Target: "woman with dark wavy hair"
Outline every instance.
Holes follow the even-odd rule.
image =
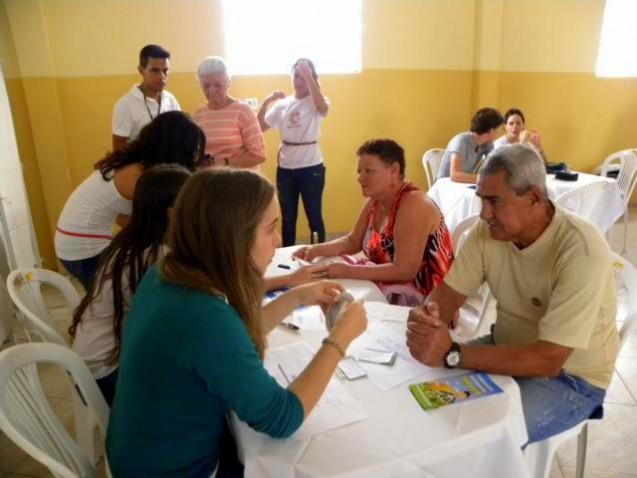
[[[55,246],[56,254],[68,272],[79,280],[88,291],[102,252],[111,242],[114,224],[125,225],[131,213],[133,196],[138,179],[146,169],[159,164],[179,164],[192,171],[204,158],[205,137],[200,128],[183,113],[173,111],[161,114],[142,129],[140,136],[122,150],[114,151],[95,164],[93,173],[79,185],[68,199],[58,220],[55,235]]]
[[[191,174],[187,169],[178,165],[160,165],[148,169],[140,178],[136,187],[131,220],[119,233],[102,253],[95,280],[75,312],[69,332],[74,339],[73,348],[86,362],[107,402],[112,403],[116,385],[119,354],[124,318],[130,306],[131,298],[147,269],[161,257],[169,219],[169,212],[181,188]]]

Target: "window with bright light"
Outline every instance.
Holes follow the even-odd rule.
[[[353,73],[361,71],[361,0],[223,0],[223,20],[227,59],[231,73],[241,75],[288,74],[297,58],[309,58],[314,62],[319,73]]]
[[[600,42],[596,71],[597,76],[614,77],[628,77],[637,76],[637,0],[606,0]]]

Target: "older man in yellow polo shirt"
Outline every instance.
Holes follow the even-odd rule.
[[[603,235],[589,222],[554,204],[548,199],[544,163],[533,149],[524,145],[512,145],[493,151],[480,173],[476,193],[481,201],[481,220],[470,231],[451,269],[443,281],[429,296],[423,306],[412,310],[408,321],[407,344],[413,356],[422,363],[432,366],[456,367],[513,376],[519,384],[530,443],[558,434],[600,411],[612,375],[618,347],[618,338],[615,321],[616,301],[611,252]],[[451,340],[447,326],[467,297],[474,293],[486,281],[497,302],[497,318],[491,335],[461,346]]]

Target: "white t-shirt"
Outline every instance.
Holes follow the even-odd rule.
[[[82,317],[82,322],[78,325],[72,348],[86,363],[95,379],[106,377],[118,368],[118,363],[109,363],[109,359],[115,349],[116,343],[113,327],[114,312],[112,281],[110,278],[104,281],[100,293],[86,309]],[[128,283],[128,268],[124,267],[121,281],[121,285],[124,315],[129,311],[131,295]],[[96,277],[96,281],[100,281],[102,277]]]
[[[116,346],[116,341],[113,328],[114,311],[112,281],[109,276],[104,282],[100,292],[86,309],[83,314],[81,323],[78,325],[72,347],[75,352],[83,358],[95,378],[99,379],[107,376],[118,368],[118,362],[110,363],[110,359]],[[129,269],[126,265],[122,271],[121,281],[122,299],[124,316],[125,318],[130,308],[132,296],[129,284]],[[159,251],[160,258],[165,252],[165,248],[161,247]],[[96,277],[96,284],[101,280],[101,276]],[[110,277],[111,271],[109,266],[108,273]],[[149,251],[146,250],[146,258]]]
[[[117,136],[126,137],[133,141],[139,134],[142,128],[149,123],[160,113],[171,111],[181,111],[180,105],[172,94],[164,89],[161,94],[161,106],[156,100],[144,96],[143,92],[139,89],[139,85],[133,85],[130,91],[118,100],[113,109],[112,126],[112,133]]]
[[[96,170],[76,188],[68,199],[58,220],[54,241],[56,254],[58,258],[71,261],[85,259],[99,255],[110,243],[113,228],[119,214],[130,215],[132,211],[132,201],[125,198],[117,191],[113,179],[105,181],[99,170]]]
[[[267,112],[265,116],[265,121],[270,127],[279,129],[282,143],[279,153],[278,160],[279,167],[287,169],[297,169],[317,165],[323,162],[322,154],[318,142],[320,135],[320,124],[324,117],[318,112],[310,95],[302,99],[298,99],[293,96],[289,96],[276,102]],[[315,141],[317,143],[304,145],[286,145],[285,142],[292,143],[309,143]],[[329,106],[329,98],[324,98]]]
[[[516,144],[514,143],[510,143],[508,140],[506,135],[502,135],[502,136],[496,139],[493,143],[494,150],[500,147],[512,144]]]
[[[497,302],[497,318],[493,332],[495,344],[526,344],[544,341],[574,349],[562,367],[565,371],[582,378],[597,387],[606,389],[611,381],[618,349],[618,338],[615,320],[617,305],[611,253],[607,242],[595,225],[557,205],[551,223],[532,244],[520,251],[511,241],[501,241],[492,238],[483,220],[471,228],[451,268],[444,279],[445,283],[460,294],[470,296],[486,281]]]

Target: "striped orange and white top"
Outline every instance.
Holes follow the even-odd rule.
[[[206,143],[205,152],[217,158],[223,159],[232,157],[246,150],[256,156],[265,157],[265,148],[263,136],[256,116],[247,104],[236,101],[221,109],[214,110],[207,104],[201,106],[193,113],[193,119],[204,132],[206,136]]]

